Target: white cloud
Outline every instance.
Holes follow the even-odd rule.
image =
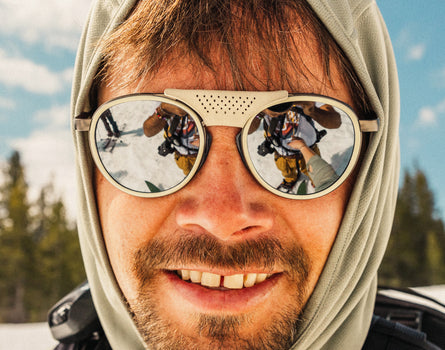
[[[30,198],[36,198],[41,188],[50,182],[52,183],[57,193],[62,193],[69,214],[72,218],[76,213],[75,192],[75,177],[74,154],[71,133],[69,127],[69,106],[55,106],[47,110],[38,111],[34,116],[34,120],[42,125],[40,128],[32,132],[28,138],[18,138],[10,141],[10,146],[14,149],[20,152],[26,171],[28,184],[30,189]]]
[[[82,26],[85,21],[91,1],[92,0],[27,0],[23,1],[15,0],[0,0],[0,34],[7,36],[13,36],[18,37],[26,43],[39,44],[49,48],[57,47],[71,50],[75,50],[79,39]]]
[[[437,114],[435,110],[433,108],[429,107],[422,107],[419,112],[418,119],[418,120],[420,124],[425,126],[432,125],[436,124],[437,120]]]
[[[34,116],[33,115],[33,120],[44,127],[46,131],[57,131],[61,129],[68,130],[70,127],[70,111],[68,105],[57,105],[49,108],[49,109],[36,112]]]
[[[61,79],[65,82],[71,84],[74,73],[74,68],[72,67],[70,67],[61,72],[60,75]]]
[[[28,59],[21,57],[12,57],[7,55],[4,51],[0,49],[0,83],[13,87],[19,87],[33,93],[44,94],[53,94],[60,91],[71,81],[72,69],[68,69],[61,72],[54,72],[49,70],[46,66],[38,64]]]
[[[406,47],[407,43],[408,45],[411,39],[411,31],[409,27],[405,27],[401,29],[397,36],[398,37],[393,38],[393,41],[394,45],[401,48]]]
[[[421,44],[417,44],[412,46],[408,48],[407,58],[410,60],[417,61],[421,60],[424,56],[426,51],[426,45],[422,43]]]
[[[424,58],[426,53],[427,48],[427,44],[420,39],[418,33],[414,33],[414,28],[407,26],[402,28],[396,37],[393,38],[394,47],[403,52],[406,60],[411,61],[418,61]]]
[[[439,116],[445,114],[445,99],[438,101],[440,102],[433,106],[425,106],[421,108],[420,109],[418,115],[417,121],[417,125],[424,126],[424,127],[433,126],[437,125],[439,118]]]

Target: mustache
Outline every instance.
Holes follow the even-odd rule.
[[[169,239],[153,239],[135,252],[133,259],[135,273],[140,281],[149,279],[151,272],[157,269],[166,269],[170,266],[178,266],[199,264],[215,268],[226,268],[243,271],[253,267],[272,272],[276,266],[290,274],[298,274],[299,278],[307,277],[310,267],[310,260],[304,249],[297,245],[285,246],[275,237],[264,236],[229,244],[223,242],[210,235],[197,235],[182,232]]]

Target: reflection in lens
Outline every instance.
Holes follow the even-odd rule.
[[[250,125],[247,140],[247,147],[252,164],[259,176],[267,183],[274,188],[285,193],[301,195],[317,193],[334,184],[347,168],[352,156],[354,145],[354,126],[349,116],[343,111],[334,106],[308,101],[298,101],[285,109],[273,106],[263,111],[257,115]],[[252,127],[255,123],[259,127]]]
[[[195,121],[184,111],[175,105],[153,100],[134,100],[120,103],[106,110],[101,116],[96,128],[95,137],[98,153],[103,166],[108,174],[119,184],[134,191],[146,193],[166,191],[176,186],[182,182],[194,167],[199,148],[200,141],[199,134]]]

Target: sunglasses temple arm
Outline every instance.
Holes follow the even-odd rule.
[[[379,119],[374,119],[372,120],[359,120],[359,123],[361,132],[377,132],[379,129]]]
[[[74,120],[74,129],[77,131],[89,131],[90,126],[92,121],[91,116],[92,118],[92,113],[88,112],[82,112],[82,113],[75,117]]]

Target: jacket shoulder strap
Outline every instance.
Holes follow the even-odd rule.
[[[392,322],[378,316],[374,315],[370,329],[365,343],[362,349],[365,350],[422,350],[440,350],[440,348],[433,344],[427,341],[427,337],[425,333],[413,329],[396,322]]]

